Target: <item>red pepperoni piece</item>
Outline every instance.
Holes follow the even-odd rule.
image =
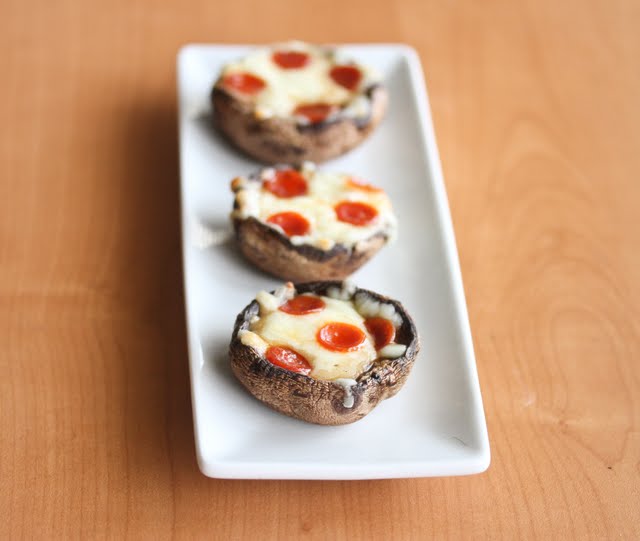
[[[300,295],[289,300],[281,306],[280,305],[279,310],[292,315],[304,315],[321,311],[325,308],[325,303],[321,298],[308,295]]]
[[[283,198],[290,198],[307,194],[307,183],[304,177],[297,171],[293,169],[285,169],[283,170],[277,170],[272,178],[264,181],[263,187],[278,197]]]
[[[273,62],[283,69],[298,69],[307,65],[310,59],[309,55],[307,53],[294,51],[277,51],[273,53],[272,58]]]
[[[378,215],[378,211],[372,206],[362,202],[344,201],[335,206],[335,210],[338,220],[358,226],[364,226],[369,225],[375,220]]]
[[[374,338],[375,346],[377,350],[381,349],[393,341],[395,337],[396,331],[392,322],[384,318],[378,317],[370,318],[365,321],[365,327]]]
[[[347,186],[369,192],[382,192],[382,189],[370,184],[359,178],[354,177],[350,177],[347,181]]]
[[[306,104],[300,105],[293,111],[294,115],[306,117],[312,124],[318,123],[324,120],[337,109],[336,106],[323,103],[316,103],[312,104]]]
[[[353,66],[344,65],[342,66],[336,66],[331,69],[330,76],[335,83],[351,91],[356,90],[362,78],[362,74],[359,69]]]
[[[307,375],[310,373],[312,368],[307,359],[296,351],[288,348],[276,346],[270,346],[266,351],[265,357],[269,362],[286,370]]]
[[[354,350],[367,339],[365,333],[360,329],[353,325],[341,322],[331,322],[320,328],[317,333],[316,338],[320,345],[329,350],[345,352]]]
[[[287,211],[272,215],[267,218],[267,222],[281,227],[286,235],[290,237],[293,236],[302,236],[307,234],[310,229],[310,224],[306,218],[297,212]]]
[[[241,72],[239,73],[232,73],[224,77],[222,83],[225,87],[238,92],[250,95],[256,94],[263,90],[266,86],[266,82],[261,78],[246,72]]]

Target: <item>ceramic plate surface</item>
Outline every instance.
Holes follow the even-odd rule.
[[[313,425],[276,413],[249,395],[233,377],[228,362],[228,347],[235,317],[254,297],[259,290],[270,290],[282,283],[252,268],[239,254],[229,233],[229,214],[233,200],[229,185],[231,178],[257,170],[260,165],[231,148],[211,127],[210,90],[223,64],[250,51],[250,46],[210,45],[187,45],[178,54],[178,78],[184,271],[192,395],[198,462],[203,473],[210,477],[266,479],[364,479],[458,475],[482,472],[489,466],[489,446],[454,237],[419,58],[413,50],[403,45],[371,44],[342,47],[356,59],[379,70],[390,93],[390,106],[380,128],[363,144],[346,155],[323,165],[324,169],[353,173],[387,190],[399,219],[399,238],[351,277],[354,283],[400,300],[414,317],[423,346],[406,385],[394,398],[384,401],[365,418],[351,425],[329,427]]]

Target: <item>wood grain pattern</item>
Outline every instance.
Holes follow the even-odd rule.
[[[279,1],[85,2],[3,1],[0,30],[0,354],[0,538],[427,539],[640,538],[640,101],[640,4],[636,1],[554,1],[430,2],[411,0],[372,4],[363,0],[298,3]],[[492,447],[493,461],[487,474],[463,478],[352,482],[237,482],[206,479],[197,471],[191,418],[181,285],[174,59],[178,47],[185,42],[267,42],[292,36],[315,41],[402,41],[417,47],[425,66],[463,270]]]

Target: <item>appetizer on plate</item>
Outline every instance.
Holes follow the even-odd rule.
[[[310,45],[302,42],[294,41],[257,49],[245,57],[225,66],[212,91],[212,99],[215,123],[231,142],[251,156],[267,163],[288,163],[299,164],[306,160],[321,162],[340,155],[355,147],[367,137],[380,122],[386,109],[387,95],[378,75],[374,71],[343,56],[336,48]]]
[[[373,256],[382,246],[395,237],[397,226],[390,200],[383,190],[350,175],[320,171],[312,163],[306,163],[301,167],[279,166],[267,168],[247,177],[236,177],[230,184],[235,193],[234,208],[231,217],[240,249],[246,258],[258,267],[285,280],[300,281],[343,279],[355,271]]]
[[[251,394],[275,410],[308,422],[326,425],[336,425],[354,422],[368,414],[379,402],[396,394],[406,381],[419,349],[419,339],[413,321],[399,302],[343,282],[326,281],[294,285],[289,282],[272,293],[262,291],[237,317],[230,345],[231,367],[235,375]]]

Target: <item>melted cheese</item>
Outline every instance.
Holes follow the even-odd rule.
[[[402,325],[402,319],[392,304],[383,303],[373,298],[369,295],[363,292],[356,293],[354,300],[355,306],[358,312],[367,318],[380,317],[391,321],[397,329]]]
[[[364,325],[364,320],[350,302],[341,301],[322,296],[326,306],[322,311],[303,315],[292,315],[278,310],[268,313],[251,327],[252,332],[269,344],[291,347],[304,356],[312,366],[311,377],[322,380],[331,380],[339,378],[354,378],[365,370],[376,359],[377,355],[373,342]],[[324,325],[336,321],[348,323],[359,328],[366,336],[365,341],[353,351],[346,352],[330,351],[319,344],[316,338],[317,331]]]
[[[330,50],[294,41],[267,48],[262,48],[237,61],[226,65],[223,71],[223,75],[241,72],[247,72],[262,78],[267,84],[266,88],[253,97],[246,97],[255,103],[257,117],[262,118],[291,116],[296,107],[301,104],[323,103],[345,107],[341,114],[353,117],[367,117],[370,110],[370,101],[362,95],[362,90],[379,81],[379,77],[371,69],[357,65],[363,75],[359,87],[352,92],[334,82],[328,73],[336,63],[333,54]],[[309,61],[304,67],[296,69],[283,69],[271,60],[273,51],[299,51],[309,54]],[[301,122],[308,122],[303,118],[295,117]]]
[[[344,408],[352,408],[355,402],[355,398],[353,394],[353,387],[357,385],[357,381],[353,379],[345,378],[334,379],[333,382],[342,388],[344,392],[343,403]]]
[[[365,318],[357,309],[357,305],[350,300],[328,297],[321,297],[326,306],[322,311],[301,315],[294,315],[278,310],[279,306],[296,293],[291,284],[287,284],[284,288],[280,288],[275,295],[262,291],[256,296],[260,307],[260,316],[251,320],[250,329],[240,331],[238,336],[243,344],[252,348],[263,357],[270,345],[288,347],[303,355],[313,367],[310,376],[316,379],[334,381],[342,386],[355,384],[355,379],[370,367],[376,359],[400,357],[406,350],[406,346],[392,342],[376,353],[373,338],[365,328]],[[365,341],[352,351],[343,352],[329,350],[319,344],[316,337],[318,330],[329,322],[344,322],[358,327],[366,337]],[[345,387],[345,401],[349,394]],[[347,291],[350,286],[345,286],[342,291]],[[382,307],[391,305],[379,303]]]
[[[292,211],[300,213],[309,221],[311,228],[307,235],[290,237],[290,241],[296,245],[308,244],[323,250],[329,250],[337,244],[351,247],[379,232],[384,232],[389,239],[394,239],[397,228],[397,222],[388,196],[382,191],[367,191],[348,185],[349,175],[318,171],[308,163],[302,172],[308,182],[308,193],[303,196],[288,198],[279,198],[263,188],[261,182],[243,179],[239,182],[234,181],[239,190],[236,196],[238,207],[231,216],[243,219],[250,217],[256,218],[266,225],[283,232],[278,226],[267,222],[268,217],[279,212]],[[365,226],[358,226],[337,220],[334,208],[341,201],[353,201],[362,202],[372,206],[378,211],[378,215],[372,224]],[[261,178],[266,179],[273,174],[273,169],[265,169]]]

